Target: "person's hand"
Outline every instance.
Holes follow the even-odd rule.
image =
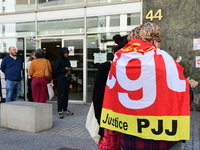
[[[71,83],[69,86],[69,87],[71,90],[73,86],[72,85]]]
[[[195,79],[190,79],[190,77],[187,77],[187,79],[191,87],[194,88],[198,85],[198,81],[193,80]]]
[[[70,70],[72,69],[69,67],[65,67],[65,69],[69,71]]]
[[[53,84],[53,79],[51,79],[50,83]]]

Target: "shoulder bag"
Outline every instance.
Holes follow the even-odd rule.
[[[48,60],[46,60],[45,73],[45,77],[47,80],[51,80],[52,79],[52,75],[49,69],[48,64]]]
[[[93,104],[92,102],[89,110],[89,111],[87,115],[86,124],[86,128],[88,131],[92,139],[97,143],[98,143],[100,139],[100,135],[98,133],[99,129],[99,125],[96,118],[95,119],[94,108]]]

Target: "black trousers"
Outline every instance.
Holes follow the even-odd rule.
[[[58,99],[57,103],[58,107],[58,112],[63,111],[67,111],[68,105],[68,100],[69,88],[70,82],[68,81],[67,80],[64,76],[63,78],[58,78],[58,83],[57,81],[58,85]]]
[[[28,80],[28,100],[32,102],[33,102],[32,94],[31,81],[33,80],[29,79]]]

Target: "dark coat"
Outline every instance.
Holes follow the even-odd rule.
[[[95,115],[96,119],[97,119],[99,124],[100,124],[100,120],[102,108],[104,93],[106,85],[106,83],[108,75],[110,68],[111,62],[106,62],[102,64],[101,64],[99,68],[96,76],[95,83],[94,87],[93,94],[92,98],[94,107]],[[104,136],[104,132],[103,128],[100,128],[99,133],[99,135]]]
[[[70,79],[66,80],[68,79],[64,76],[69,72],[64,68],[66,67],[70,67],[71,69],[71,65],[69,60],[67,60],[69,59],[64,57],[64,52],[69,52],[67,48],[63,47],[65,48],[61,48],[60,53],[60,58],[57,59],[54,66],[54,73],[57,77],[57,80],[60,81],[65,81],[65,80],[71,83],[71,77],[70,75]]]

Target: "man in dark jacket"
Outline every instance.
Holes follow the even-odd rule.
[[[21,77],[22,65],[22,61],[20,57],[18,56],[17,55],[17,51],[15,47],[14,46],[10,46],[12,47],[9,47],[9,55],[3,58],[1,65],[1,71],[5,74],[6,86],[6,102],[17,101],[19,98],[21,86]]]
[[[69,60],[68,59],[69,50],[65,47],[62,47],[60,53],[60,58],[57,59],[54,66],[54,74],[57,75],[58,93],[58,116],[59,118],[63,118],[63,116],[69,115],[73,115],[73,113],[68,110],[68,97],[69,89],[72,88],[71,79],[71,71],[70,71],[72,68]]]

